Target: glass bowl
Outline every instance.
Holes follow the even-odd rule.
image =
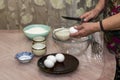
[[[76,38],[70,38],[69,40],[65,41],[61,41],[57,39],[54,37],[52,37],[55,43],[60,47],[60,51],[63,53],[65,53],[73,55],[77,55],[84,54],[84,53],[87,49],[89,45],[90,36],[86,37]]]

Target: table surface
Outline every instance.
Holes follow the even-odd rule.
[[[80,63],[76,71],[67,74],[57,75],[49,74],[44,72],[38,69],[37,62],[40,57],[34,57],[32,61],[30,63],[24,64],[18,62],[15,58],[16,53],[24,51],[29,51],[31,52],[32,41],[27,38],[23,33],[22,31],[12,30],[11,31],[7,30],[0,30],[0,80],[112,80],[114,79],[116,67],[116,63],[114,55],[109,53],[105,47],[104,49],[104,53],[101,55],[94,56],[90,56],[89,51],[81,55],[77,56],[74,56],[78,59]],[[53,38],[49,35],[47,38],[47,50],[46,54],[52,53],[59,52],[59,46],[56,45],[52,39]]]

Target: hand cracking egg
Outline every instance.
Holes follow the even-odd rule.
[[[79,31],[73,27],[72,27],[69,29],[70,33],[75,33]]]
[[[56,60],[55,56],[51,55],[50,55],[46,58],[48,59],[55,63],[56,61]]]
[[[55,55],[57,61],[59,62],[63,62],[65,60],[65,56],[62,54],[60,53]]]
[[[54,66],[54,62],[48,59],[47,58],[44,62],[45,67],[50,68],[52,68]]]

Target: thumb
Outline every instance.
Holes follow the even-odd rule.
[[[81,25],[74,26],[75,29],[79,30],[83,29],[82,23]]]

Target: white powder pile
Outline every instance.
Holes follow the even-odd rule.
[[[31,57],[26,55],[24,55],[18,58],[21,60],[27,60],[31,59]]]
[[[36,28],[32,28],[25,31],[27,33],[35,34],[39,34],[46,33],[48,31],[40,27],[34,27]]]

